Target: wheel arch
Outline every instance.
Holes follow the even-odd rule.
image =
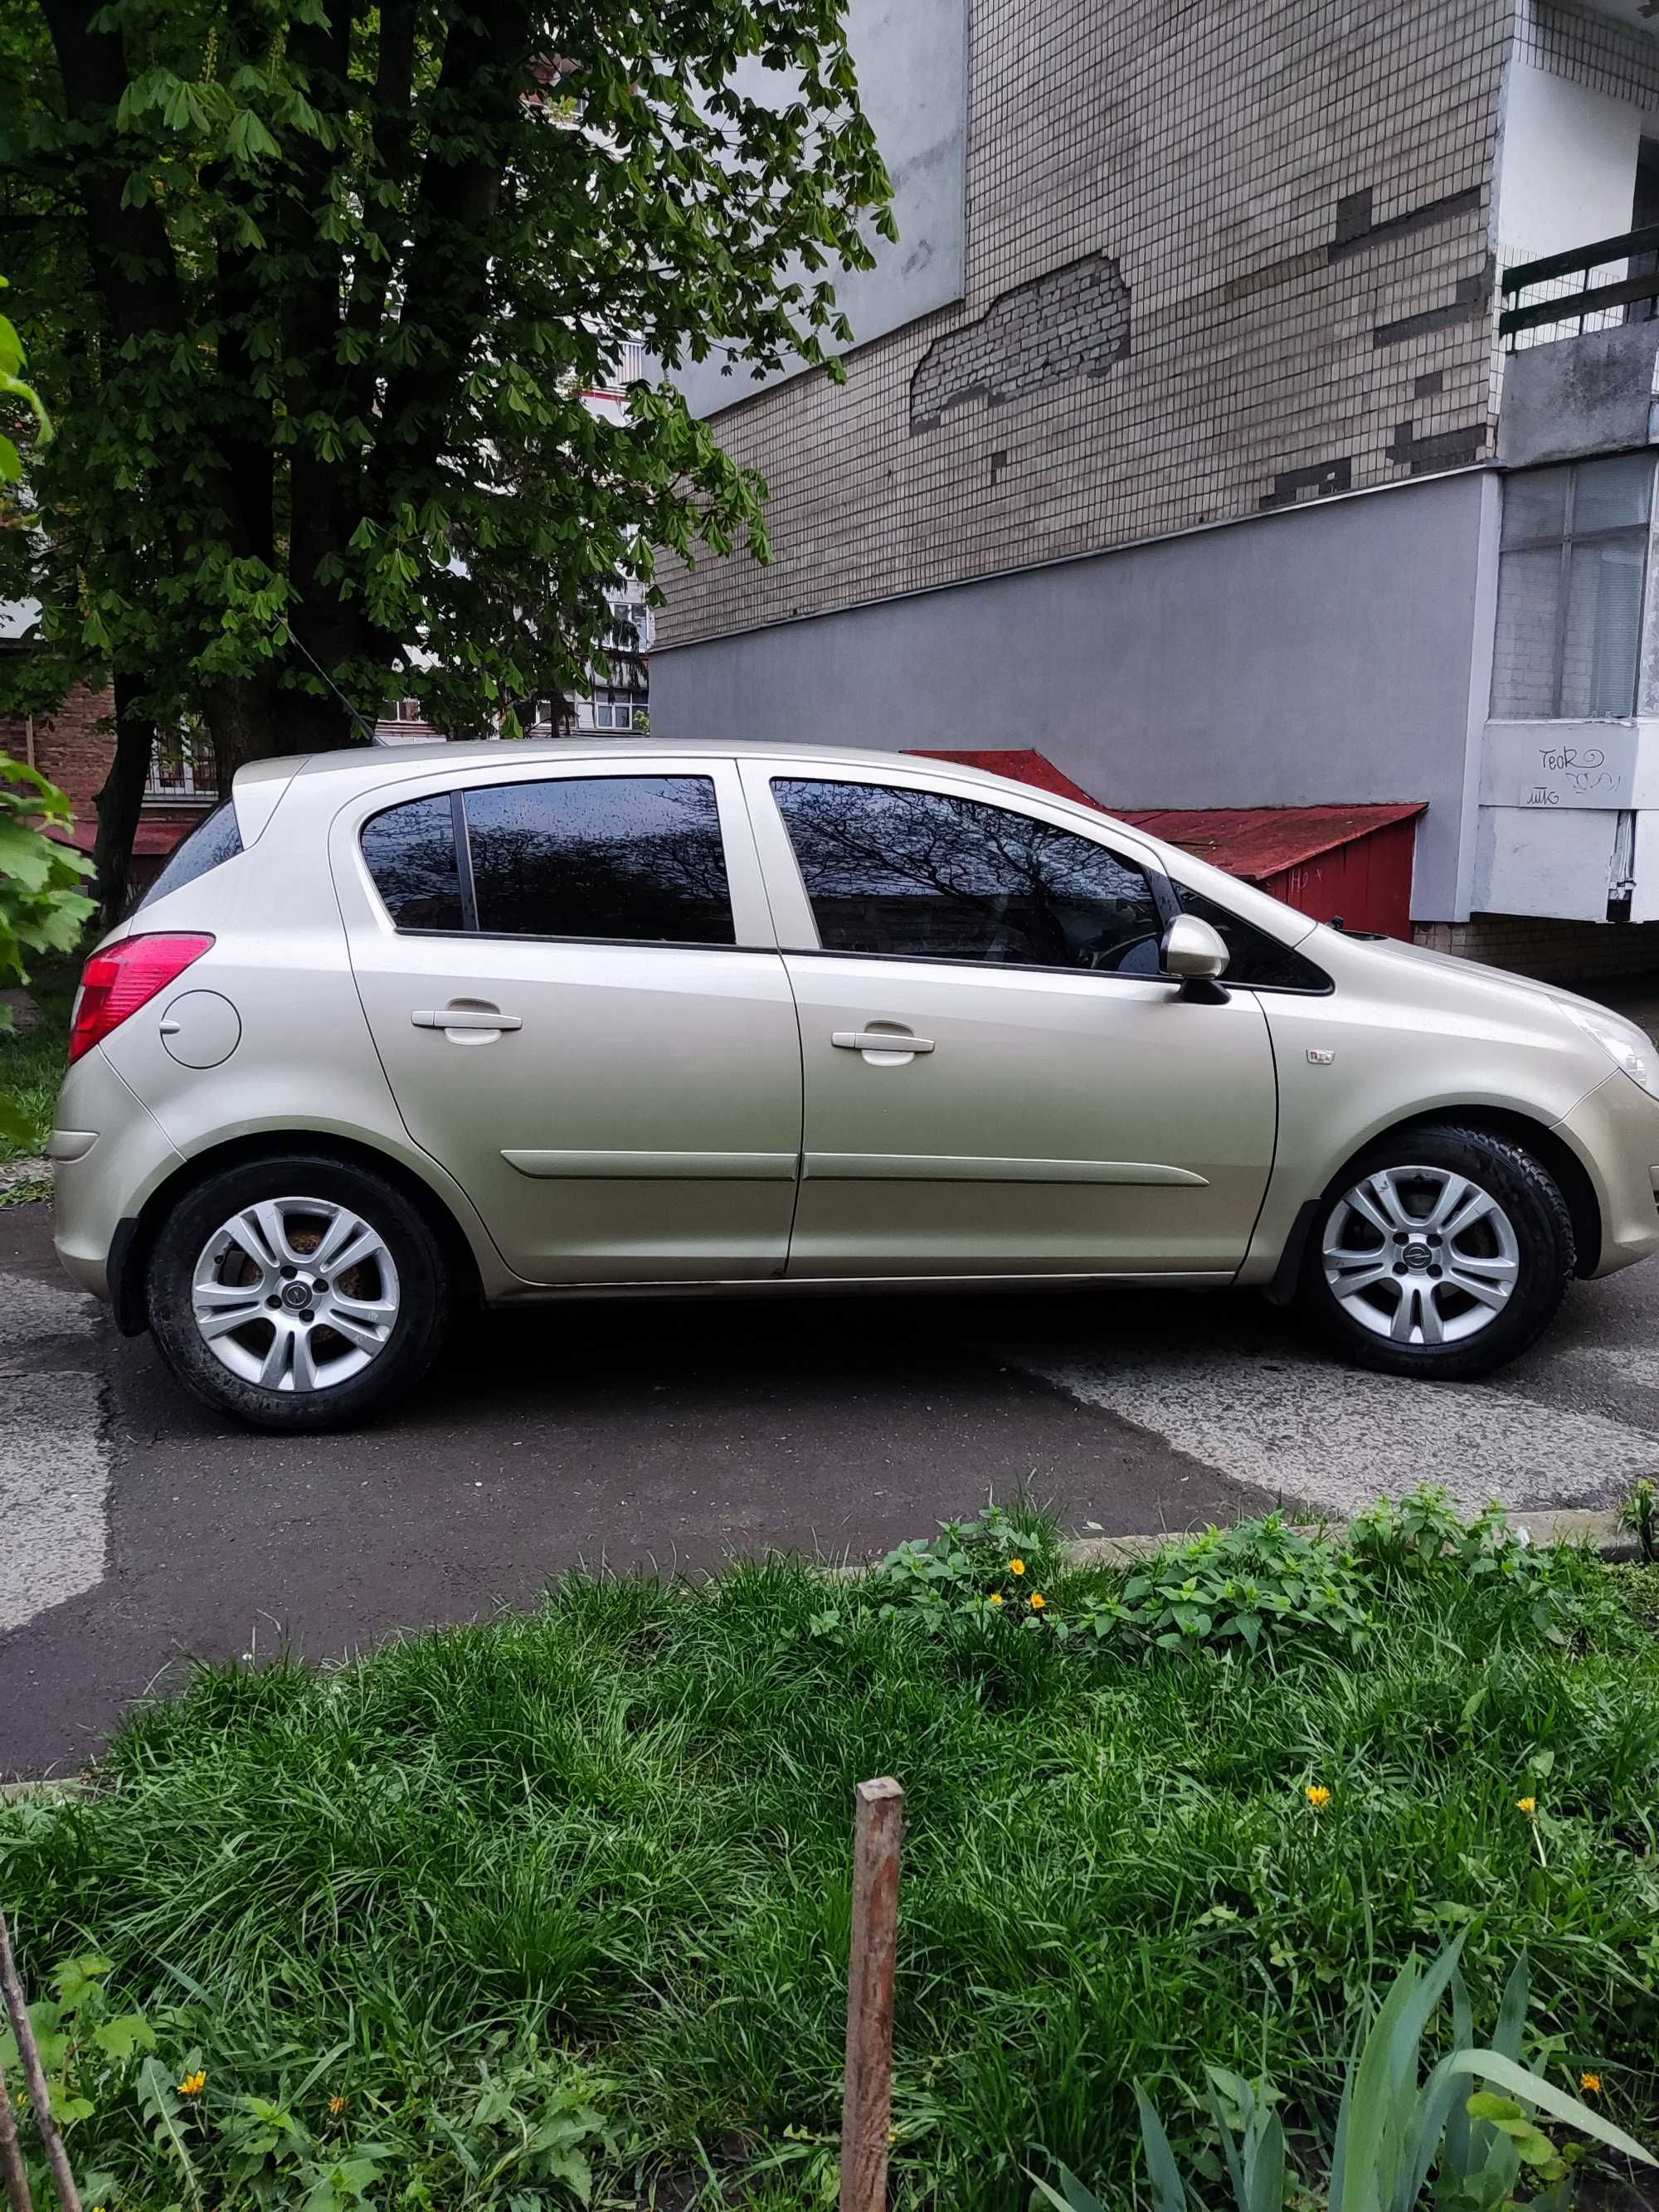
[[[1333,1194],[1354,1166],[1382,1144],[1412,1130],[1436,1126],[1453,1126],[1482,1130],[1528,1151],[1555,1182],[1566,1205],[1573,1230],[1575,1273],[1581,1277],[1591,1275],[1599,1263],[1603,1231],[1600,1200],[1589,1173],[1571,1145],[1554,1129],[1522,1110],[1487,1105],[1443,1105],[1411,1113],[1373,1133],[1328,1182],[1321,1202]]]
[[[214,1175],[237,1165],[297,1151],[376,1173],[418,1211],[444,1250],[457,1291],[464,1304],[481,1304],[483,1291],[477,1256],[461,1224],[441,1195],[403,1161],[372,1145],[332,1133],[300,1128],[258,1131],[219,1143],[183,1161],[145,1200],[137,1216],[122,1221],[112,1243],[107,1268],[112,1316],[121,1334],[136,1337],[149,1328],[143,1289],[149,1256],[163,1219],[187,1193]]]

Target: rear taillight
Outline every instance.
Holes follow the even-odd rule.
[[[131,937],[93,955],[86,964],[76,1004],[67,1058],[71,1065],[109,1035],[209,949],[216,941],[210,934],[158,933]]]

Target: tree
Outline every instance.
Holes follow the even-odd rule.
[[[32,364],[58,424],[32,471],[39,526],[0,543],[0,595],[41,599],[40,656],[28,681],[62,688],[94,658],[114,671],[120,746],[100,810],[104,866],[125,855],[150,730],[194,715],[212,736],[223,779],[248,758],[351,742],[355,720],[409,693],[440,729],[515,728],[514,703],[579,684],[610,622],[603,586],[620,569],[649,580],[656,550],[766,552],[761,479],[734,464],[665,380],[632,386],[626,422],[600,422],[581,403],[632,337],[672,367],[724,341],[750,362],[823,362],[825,337],[848,338],[827,271],[870,265],[867,227],[892,236],[886,178],[859,98],[837,0],[15,0],[0,32],[0,248],[27,289]]]
[[[26,962],[31,953],[71,948],[94,908],[78,887],[90,866],[78,852],[46,834],[47,828],[67,828],[70,811],[64,796],[35,771],[0,754],[0,985],[29,981]],[[31,417],[40,437],[50,439],[50,420],[35,390],[21,377],[24,350],[12,322],[0,314],[0,404]],[[16,441],[0,428],[0,495],[18,482],[23,468]],[[0,1098],[0,1139],[23,1141],[28,1127],[4,1097]],[[24,513],[8,500],[0,504],[0,526],[27,526]],[[10,1007],[0,1006],[0,1033],[12,1027]]]

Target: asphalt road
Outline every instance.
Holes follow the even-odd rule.
[[[1492,1384],[1430,1388],[1341,1370],[1255,1298],[1137,1292],[551,1307],[483,1320],[458,1339],[418,1396],[376,1428],[344,1437],[289,1442],[234,1428],[176,1389],[147,1340],[124,1341],[57,1271],[45,1206],[0,1210],[0,1774],[66,1771],[82,1763],[131,1698],[183,1678],[191,1661],[292,1646],[316,1657],[345,1654],[387,1632],[526,1601],[568,1564],[696,1570],[768,1546],[863,1557],[1022,1486],[1076,1529],[1119,1533],[1232,1519],[1279,1497],[1340,1510],[1425,1479],[1443,1481],[1468,1505],[1497,1493],[1517,1506],[1606,1504],[1659,1462],[1659,1267],[1579,1288],[1547,1343]]]

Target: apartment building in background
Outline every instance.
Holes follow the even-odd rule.
[[[1652,557],[1659,278],[1659,18],[1638,0],[853,0],[853,38],[870,109],[896,182],[901,244],[840,291],[856,333],[840,386],[817,371],[764,380],[705,364],[684,386],[730,451],[769,481],[772,565],[732,557],[672,576],[653,654],[653,728],[669,737],[783,738],[960,753],[1035,750],[1101,803],[1223,858],[1227,840],[1311,852],[1346,811],[1356,838],[1415,823],[1395,923],[1427,942],[1552,975],[1659,967],[1659,564]]]

